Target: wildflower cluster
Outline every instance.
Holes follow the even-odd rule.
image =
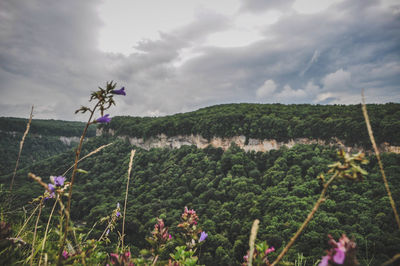
[[[65,190],[64,183],[66,179],[64,176],[50,176],[50,181],[52,182],[47,185],[47,190],[45,193],[45,199],[54,198],[55,198],[55,193],[56,191],[61,193],[62,192]]]
[[[131,253],[128,251],[127,251],[122,254],[112,253],[110,255],[110,261],[112,265],[116,265],[120,266],[121,265],[131,266],[135,265],[131,262]]]
[[[356,258],[356,243],[348,238],[344,233],[337,243],[330,234],[329,236],[328,234],[329,240],[328,242],[331,247],[331,249],[327,251],[327,255],[322,258],[319,266],[333,266],[340,265],[355,266],[359,264]]]
[[[104,217],[99,221],[102,222],[107,221],[107,225],[100,238],[99,237],[99,241],[104,240],[109,241],[108,238],[109,233],[114,230],[117,223],[117,221],[121,216],[120,208],[120,204],[118,202],[117,205],[115,209],[113,210],[111,215]]]
[[[153,249],[153,254],[160,254],[161,252],[164,248],[167,241],[171,240],[172,238],[171,234],[169,234],[168,229],[165,225],[163,220],[158,218],[157,217],[157,222],[154,226],[154,229],[151,234],[151,237],[147,238],[146,240],[152,245]]]
[[[268,254],[275,251],[275,249],[272,245],[270,248],[265,240],[264,242],[257,244],[256,243],[256,248],[254,251],[252,260],[253,264],[258,265],[271,265],[268,259]],[[248,251],[246,255],[243,258],[244,261],[242,265],[244,266],[248,265],[249,259],[249,255],[250,251]]]
[[[178,224],[178,228],[182,228],[182,233],[186,241],[186,246],[189,248],[193,248],[197,242],[195,241],[199,239],[199,235],[202,231],[198,226],[198,219],[199,219],[196,213],[193,209],[189,210],[186,206],[184,212],[181,216],[181,220],[182,220],[180,224]]]

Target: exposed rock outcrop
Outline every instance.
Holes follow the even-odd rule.
[[[164,134],[161,134],[145,140],[142,138],[123,136],[116,136],[121,139],[128,140],[131,144],[142,148],[148,150],[152,148],[179,148],[185,145],[194,145],[199,148],[205,148],[210,145],[226,150],[230,147],[231,143],[235,143],[238,146],[246,151],[264,152],[276,149],[279,149],[284,146],[290,148],[297,144],[309,144],[330,145],[339,147],[349,152],[356,152],[364,150],[360,147],[347,147],[339,139],[333,139],[328,142],[323,140],[303,138],[292,139],[287,142],[280,142],[273,139],[266,139],[262,140],[249,138],[247,142],[245,136],[236,136],[228,138],[213,137],[212,139],[208,140],[199,135],[187,135],[183,136],[181,135],[169,137]],[[389,152],[400,153],[400,146],[392,146],[387,143],[383,143],[380,147],[381,152]],[[115,135],[114,130],[109,130],[106,134]],[[104,131],[98,130],[96,135],[102,135]]]

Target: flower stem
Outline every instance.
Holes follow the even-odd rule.
[[[68,228],[70,217],[71,200],[72,196],[72,190],[76,173],[77,171],[77,167],[80,156],[80,154],[85,136],[88,128],[91,123],[92,118],[97,107],[99,106],[100,102],[98,102],[91,112],[90,116],[81,136],[80,141],[78,147],[76,151],[74,167],[71,178],[69,191],[68,196],[68,200],[67,207],[65,211],[66,216],[64,230],[64,235],[61,242],[58,257],[58,261],[57,265],[61,265],[62,259],[62,253],[64,249],[65,244],[68,232]]]
[[[19,151],[17,159],[15,168],[13,174],[13,175],[10,186],[10,200],[11,198],[14,181],[18,167],[19,162],[20,158],[20,157],[25,139],[29,131],[33,116],[33,112],[34,106],[32,106],[29,120],[27,124],[26,130],[25,131],[20,143]]]
[[[135,150],[131,150],[130,160],[129,165],[128,172],[126,189],[125,196],[124,206],[123,221],[121,238],[122,250],[124,247],[124,236],[125,222],[126,210],[128,193],[130,177],[131,172],[132,168],[133,158],[135,154],[136,151]]]
[[[376,158],[377,158],[380,170],[386,190],[390,201],[391,206],[393,210],[396,221],[400,231],[400,221],[399,216],[397,212],[396,206],[391,193],[387,180],[383,167],[382,161],[381,161],[379,149],[377,147],[370,122],[366,107],[364,94],[362,91],[362,109],[365,120],[367,127],[368,132],[375,154]]]
[[[306,219],[295,234],[291,239],[290,241],[285,247],[275,260],[271,265],[272,266],[277,265],[277,264],[283,257],[294,243],[301,233],[306,227],[318,209],[321,204],[322,203],[326,200],[325,196],[327,189],[329,186],[334,180],[338,175],[336,172],[328,181],[328,182],[324,184],[324,187],[322,191],[318,200],[311,211],[308,215]]]

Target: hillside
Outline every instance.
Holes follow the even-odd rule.
[[[256,218],[261,219],[258,239],[267,241],[277,249],[282,248],[284,244],[294,233],[315,201],[321,189],[321,184],[316,177],[321,172],[326,171],[328,165],[336,159],[334,148],[315,145],[297,145],[290,149],[284,148],[263,153],[246,152],[234,145],[225,152],[219,148],[198,149],[193,146],[185,146],[178,149],[152,149],[148,151],[139,149],[134,159],[133,178],[129,192],[127,216],[127,240],[134,254],[138,254],[139,250],[148,246],[144,239],[152,229],[156,217],[163,217],[167,225],[174,228],[179,220],[180,214],[185,205],[195,209],[199,215],[201,224],[209,234],[208,242],[203,246],[200,262],[209,265],[238,265],[246,251],[251,223]],[[329,191],[329,198],[292,249],[286,260],[293,261],[298,253],[302,253],[311,261],[316,261],[324,252],[328,232],[337,238],[343,233],[354,236],[359,247],[358,255],[361,263],[371,259],[375,266],[396,254],[400,240],[400,233],[393,230],[396,226],[375,160],[370,157],[371,163],[366,167],[369,174],[363,182],[340,181]],[[112,146],[83,161],[78,167],[90,171],[87,175],[79,174],[73,198],[72,217],[75,222],[87,225],[87,230],[101,217],[107,216],[117,202],[123,202],[126,173],[131,146],[127,142],[110,138],[98,137],[91,140],[85,145],[84,154],[106,143],[115,142]],[[14,201],[21,206],[42,192],[43,188],[27,178],[27,173],[31,171],[47,180],[49,175],[61,175],[72,162],[73,155],[72,150],[18,171],[15,187],[18,198]],[[400,196],[400,155],[385,154],[384,162],[394,198],[399,202]],[[172,252],[172,244],[164,253]],[[6,177],[1,177],[1,183],[5,183]],[[102,232],[95,229],[95,236]],[[117,235],[113,235],[110,239],[116,239]],[[171,235],[178,232],[171,230]],[[45,213],[50,211],[46,206]]]
[[[48,157],[58,154],[74,147],[78,141],[84,127],[84,123],[80,122],[63,121],[59,120],[39,120],[33,119],[31,125],[29,133],[26,137],[20,161],[20,167],[24,167]],[[14,171],[19,149],[20,142],[25,131],[28,119],[16,118],[0,117],[0,175],[8,174]],[[93,137],[95,134],[95,127],[91,126],[87,137]]]
[[[163,134],[168,137],[198,135],[209,140],[214,137],[228,138],[239,136],[246,136],[246,144],[249,139],[262,140],[266,139],[284,142],[299,138],[318,139],[328,142],[333,138],[341,140],[348,146],[370,146],[365,124],[360,105],[311,105],[307,104],[297,105],[267,104],[228,104],[208,107],[191,112],[161,117],[114,117],[110,124],[99,126],[103,134],[110,132],[118,136],[126,136],[147,139]],[[400,146],[400,104],[394,103],[380,105],[374,104],[367,105],[371,120],[372,127],[376,130],[375,136],[378,143],[387,142],[391,145]]]
[[[256,219],[261,220],[257,239],[261,241],[265,240],[278,251],[269,255],[272,261],[293,235],[317,200],[323,186],[317,175],[328,170],[328,165],[336,161],[336,147],[314,143],[285,146],[262,152],[241,149],[238,145],[233,144],[224,149],[207,145],[200,149],[193,145],[183,145],[175,149],[151,147],[147,150],[133,145],[123,136],[138,137],[146,139],[162,134],[169,136],[192,134],[200,134],[206,138],[235,136],[240,133],[246,136],[248,143],[254,138],[289,141],[289,132],[298,132],[298,138],[309,129],[309,139],[332,139],[331,132],[343,127],[342,137],[349,144],[362,146],[367,144],[364,124],[357,113],[360,106],[337,106],[232,104],[201,109],[191,113],[155,118],[115,117],[109,125],[99,127],[105,132],[102,136],[92,137],[83,144],[82,157],[104,144],[113,144],[79,163],[79,167],[88,173],[77,173],[72,200],[71,217],[82,233],[88,232],[95,225],[92,235],[96,239],[101,235],[105,225],[100,223],[101,217],[107,217],[115,208],[117,202],[123,203],[125,195],[126,176],[131,149],[136,149],[127,205],[126,230],[126,242],[134,256],[139,256],[142,249],[151,247],[145,239],[153,229],[157,217],[163,218],[173,236],[160,256],[160,260],[166,260],[179,242],[177,225],[185,206],[196,210],[202,227],[209,235],[206,242],[201,247],[200,264],[211,265],[240,265],[248,248],[248,240],[252,222]],[[374,157],[369,157],[370,163],[364,167],[369,173],[361,183],[344,180],[336,181],[328,191],[327,199],[321,206],[313,219],[286,256],[285,261],[293,262],[302,253],[311,265],[319,259],[328,248],[326,235],[330,234],[337,240],[343,232],[354,239],[358,246],[357,257],[361,264],[379,265],[399,252],[400,232],[395,230],[396,225],[379,171],[378,163]],[[16,176],[12,206],[7,215],[18,222],[24,215],[21,207],[32,208],[31,200],[43,194],[43,187],[26,176],[30,172],[42,177],[44,182],[50,182],[49,175],[62,175],[73,164],[74,152],[71,148],[54,149],[56,140],[68,134],[65,130],[69,130],[62,121],[41,121],[44,127],[30,133],[37,146],[25,146],[23,152],[28,157],[21,157],[21,167]],[[393,131],[400,115],[399,104],[368,105],[379,118],[373,120],[375,132],[383,140],[398,145],[398,134]],[[383,153],[383,162],[396,204],[400,206],[400,154]],[[41,222],[43,228],[55,199],[45,201]],[[10,122],[6,128],[6,136],[13,136],[16,126]],[[8,185],[10,174],[0,174],[0,183]],[[17,147],[20,141],[16,135],[8,141]],[[117,241],[118,235],[115,230],[109,237],[112,243]],[[314,132],[316,121],[321,121],[318,129],[322,136]],[[55,151],[40,158],[39,151]],[[115,226],[121,233],[121,220]],[[107,252],[112,252],[112,245],[106,247]],[[0,167],[7,167],[3,160]],[[78,128],[84,124],[73,124]],[[265,114],[258,112],[271,110]],[[1,147],[8,148],[4,142]],[[211,133],[205,131],[208,126]],[[70,172],[65,176],[70,179]],[[114,135],[108,134],[112,130]]]

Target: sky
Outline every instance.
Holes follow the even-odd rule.
[[[265,103],[356,104],[361,102],[361,89],[365,90],[367,102],[372,103],[400,102],[400,2],[396,0],[220,0],[145,0],[74,0],[64,1],[42,0],[0,0],[0,116],[29,117],[31,105],[35,105],[34,118],[86,121],[87,114],[73,114],[82,105],[89,105],[90,93],[113,79],[119,88],[124,86],[128,96],[116,97],[117,106],[109,110],[110,116],[122,115],[139,116],[161,116],[191,111],[211,105],[230,103]]]

